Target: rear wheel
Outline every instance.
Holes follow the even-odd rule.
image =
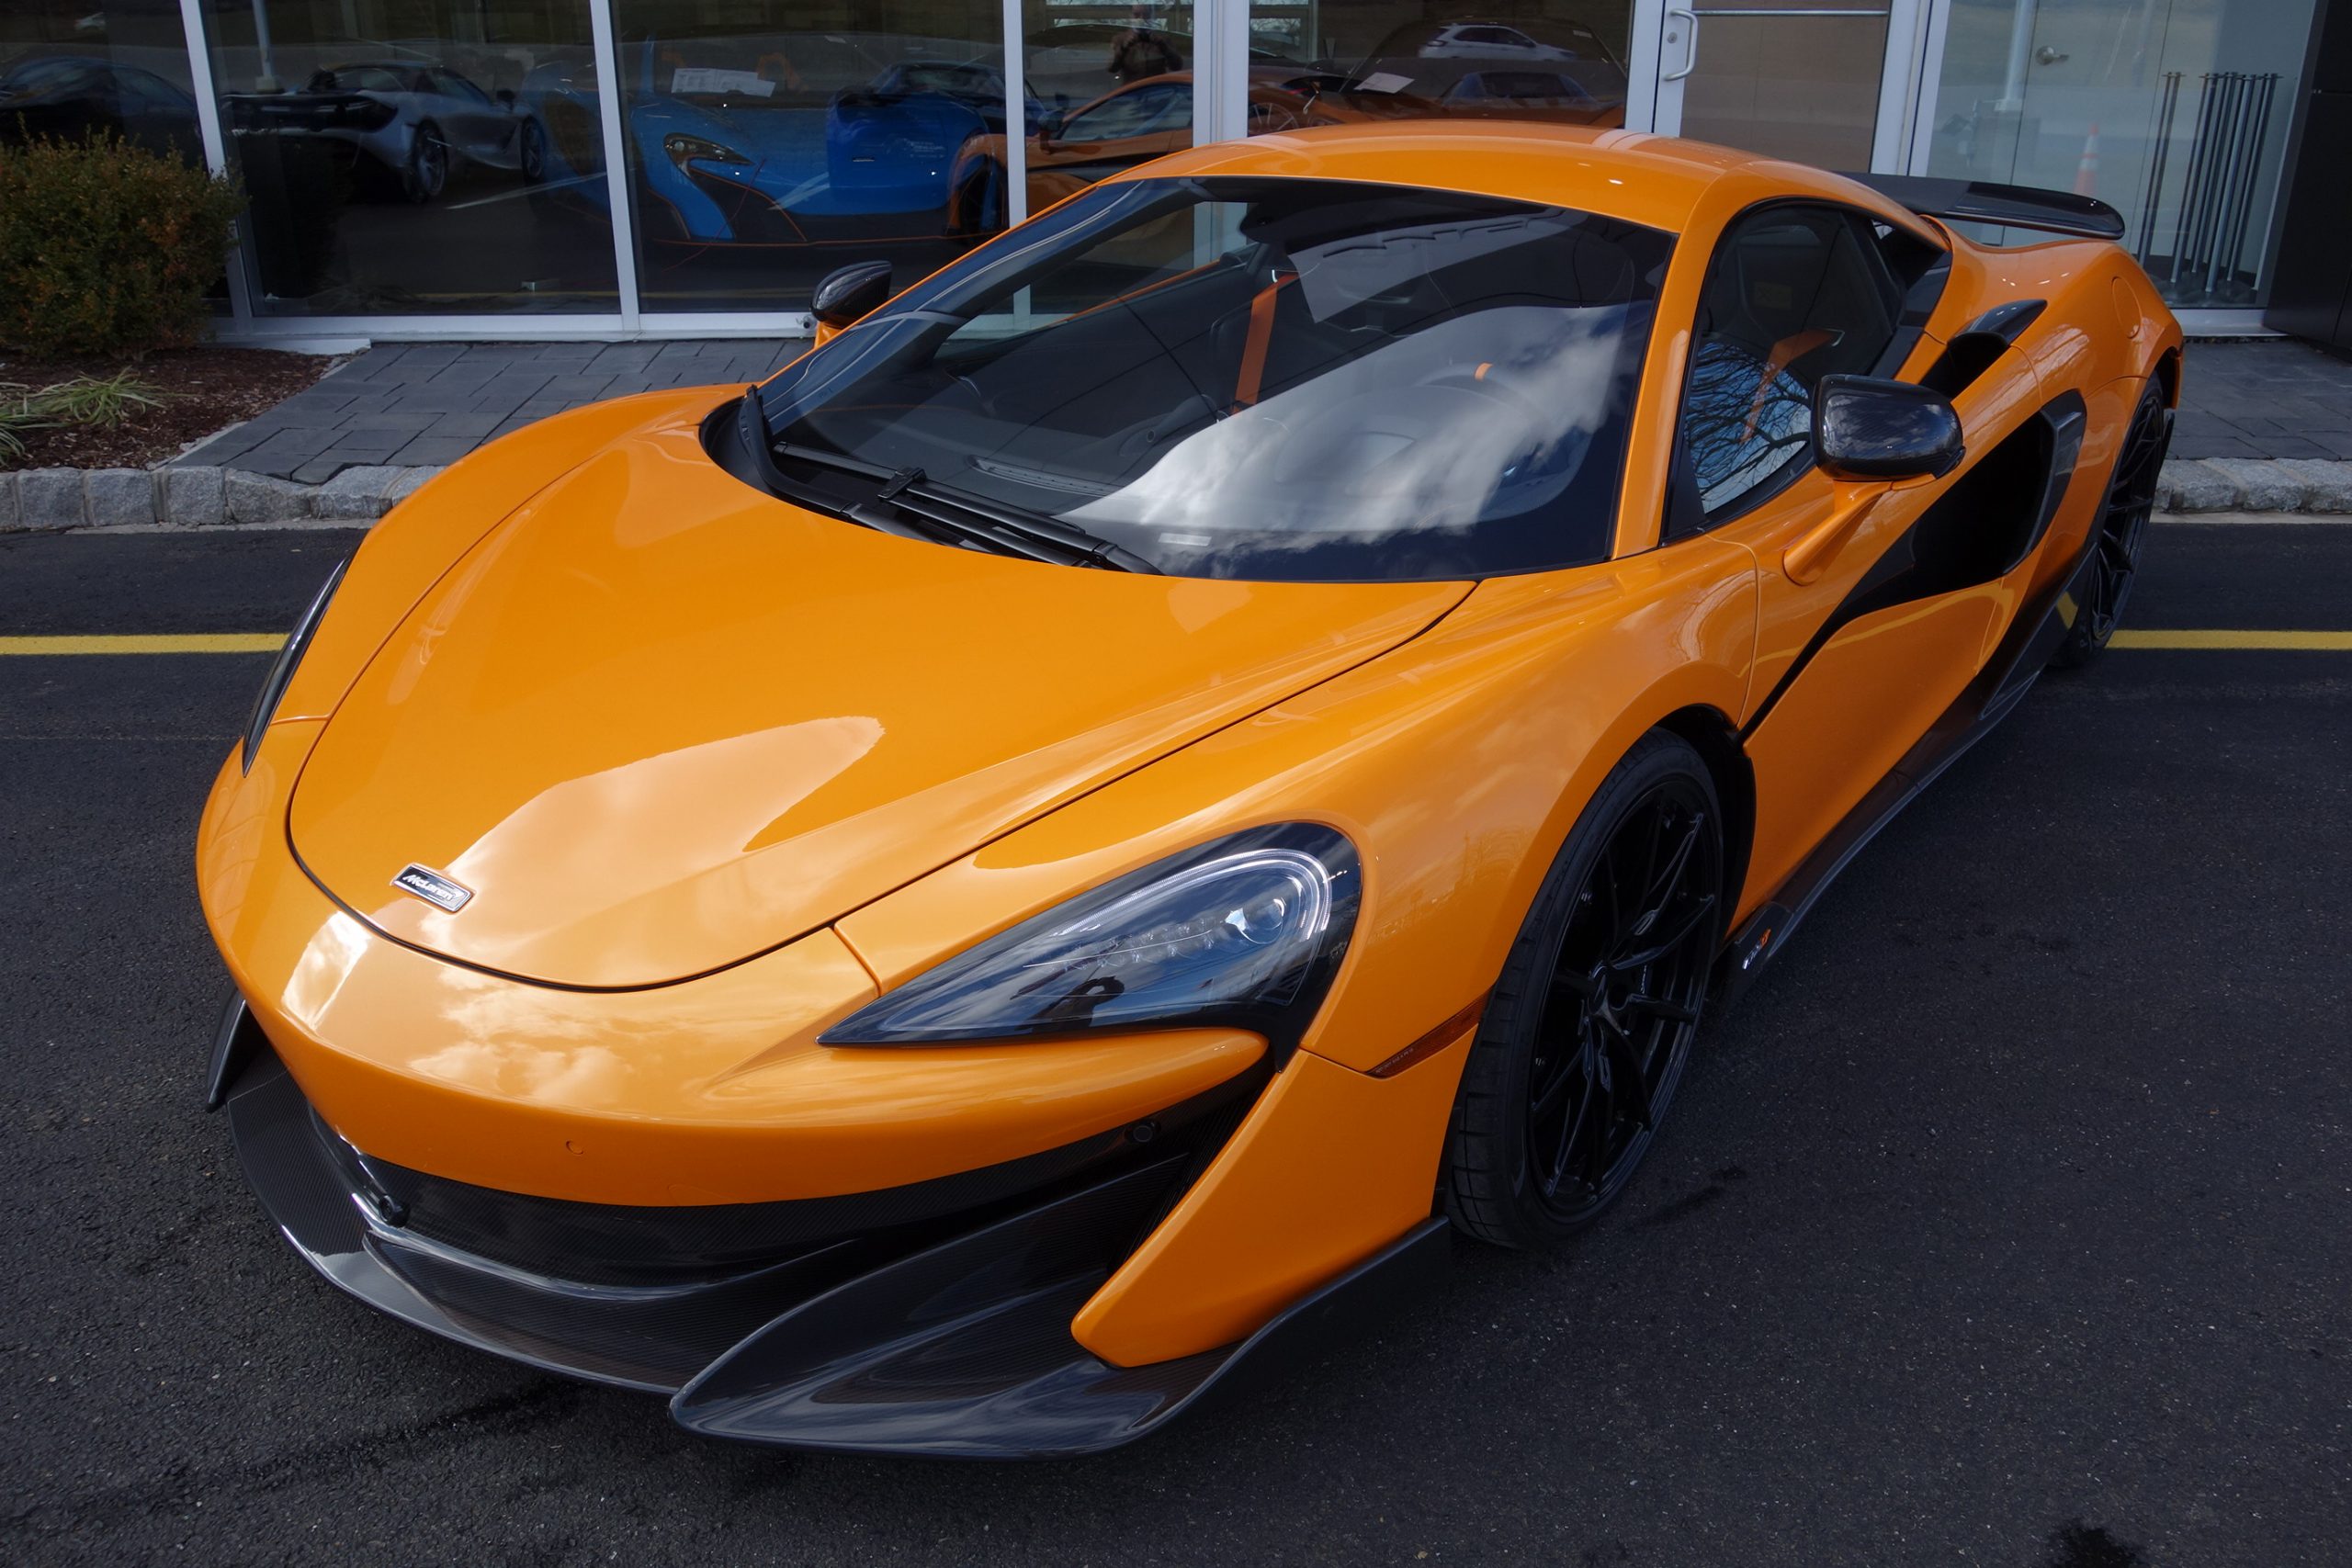
[[[412,202],[425,203],[438,197],[446,186],[449,168],[449,150],[435,123],[427,121],[419,125],[413,138],[403,180],[404,191]]]
[[[1695,1036],[1725,917],[1724,837],[1719,803],[1706,765],[1685,740],[1654,732],[1612,770],[1555,862],[1490,998],[1458,1093],[1442,1198],[1459,1227],[1498,1245],[1537,1249],[1556,1247],[1590,1224],[1623,1191],[1669,1105]]]
[[[2083,599],[2053,660],[2062,667],[2080,666],[2103,649],[2120,625],[2135,580],[2172,431],[2173,414],[2158,384],[2152,378],[2134,413],[2089,547],[2093,553]]]

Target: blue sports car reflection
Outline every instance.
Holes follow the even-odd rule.
[[[623,53],[630,73],[624,120],[643,224],[650,238],[702,244],[797,244],[834,238],[888,239],[985,234],[1004,223],[1003,178],[993,164],[968,155],[974,139],[1004,130],[1002,75],[967,41],[832,33],[632,41]],[[548,130],[548,186],[600,209],[605,206],[597,83],[592,62],[545,62],[525,79],[519,100]],[[1025,129],[1034,129],[1044,112],[1033,99],[1024,106]]]

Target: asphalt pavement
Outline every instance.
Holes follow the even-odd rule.
[[[0,1561],[30,1563],[1091,1563],[1990,1564],[2018,1568],[2342,1564],[2352,1551],[2352,651],[2115,649],[2088,671],[2052,677],[1854,863],[1759,986],[1705,1037],[1660,1143],[1620,1208],[1567,1256],[1541,1259],[1457,1244],[1447,1286],[1259,1393],[1111,1457],[1011,1467],[803,1457],[723,1446],[678,1432],[655,1399],[581,1386],[447,1344],[372,1314],[316,1280],[267,1227],[199,1094],[209,1034],[226,990],[192,891],[191,842],[203,790],[243,722],[266,655],[0,657]],[[351,536],[0,537],[0,634],[272,631],[292,619]],[[2145,628],[2352,629],[2352,525],[2159,524],[2132,621]]]

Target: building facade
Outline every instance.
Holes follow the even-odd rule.
[[[1091,179],[1185,145],[1315,123],[1504,116],[1686,134],[1837,167],[1989,179],[2095,193],[2124,213],[2128,243],[2197,331],[2256,326],[2286,244],[2279,192],[2294,158],[2318,10],[2327,0],[23,0],[0,6],[0,137],[108,130],[239,175],[252,201],[220,301],[224,337],[249,342],[416,337],[603,337],[799,333],[814,282],[843,261],[887,257],[907,280]]]

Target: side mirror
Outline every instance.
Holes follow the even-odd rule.
[[[501,88],[494,94],[495,99],[503,107],[510,109],[514,108],[517,100],[515,92],[512,89]]]
[[[1050,109],[1038,116],[1035,125],[1035,135],[1041,148],[1048,147],[1063,132],[1067,120],[1067,115],[1060,109]]]
[[[812,298],[810,312],[816,321],[820,344],[875,310],[890,297],[893,267],[888,260],[849,264],[832,272],[819,283]]]
[[[1814,397],[1813,441],[1816,464],[1838,477],[1866,479],[1941,478],[1963,459],[1965,449],[1961,423],[1950,400],[1939,393],[1909,383],[1849,375],[1830,375],[1820,381]]]

